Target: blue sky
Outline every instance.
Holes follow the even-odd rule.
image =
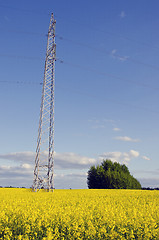
[[[92,164],[100,164],[102,160],[108,158],[114,161],[127,164],[131,174],[141,182],[142,186],[148,187],[159,187],[159,168],[158,155],[159,129],[158,125],[159,115],[158,103],[159,99],[159,34],[158,27],[159,23],[158,12],[159,2],[155,0],[125,1],[127,0],[114,1],[102,0],[98,1],[90,0],[85,1],[61,0],[34,1],[14,0],[0,0],[0,28],[1,32],[0,39],[0,106],[1,111],[0,126],[0,185],[5,186],[11,185],[28,187],[32,185],[35,153],[41,100],[42,87],[41,83],[43,79],[47,37],[46,36],[52,11],[56,20],[56,33],[57,55],[55,78],[56,83],[55,92],[55,188],[87,188],[87,171]]]

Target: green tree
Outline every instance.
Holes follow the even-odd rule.
[[[141,189],[141,185],[138,180],[133,177],[130,173],[126,165],[123,164],[123,165],[116,162],[114,163],[110,160],[106,159],[108,160],[103,160],[103,161],[100,166],[98,164],[96,167],[92,165],[88,171],[87,183],[89,189]]]

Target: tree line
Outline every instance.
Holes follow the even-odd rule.
[[[141,189],[141,185],[140,182],[131,175],[126,165],[124,164],[120,164],[116,162],[113,163],[111,160],[106,159],[99,165],[95,166],[91,166],[88,172],[87,180],[88,188],[91,189]]]

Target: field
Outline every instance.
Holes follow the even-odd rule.
[[[42,191],[35,193],[28,189],[24,189],[0,188],[0,239],[56,239],[141,239],[159,239],[159,191],[125,190],[55,190],[54,193],[49,193]]]

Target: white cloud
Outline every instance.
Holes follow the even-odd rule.
[[[107,122],[113,124],[115,124],[115,120],[111,119],[103,119],[103,122]]]
[[[120,16],[119,14],[120,18],[125,18],[126,15],[124,11],[121,11]]]
[[[33,167],[29,166],[29,164],[23,164],[19,166],[0,166],[0,185],[3,186],[10,186],[21,187],[26,186],[24,187],[29,187],[32,185],[33,179]]]
[[[0,166],[0,185],[3,186],[25,187],[31,187],[33,183],[33,167],[28,164],[23,164],[19,166]],[[55,189],[56,188],[87,188],[87,173],[85,172],[78,171],[72,172],[68,172],[68,170],[64,171],[64,173],[60,171],[60,172],[56,169],[54,176]]]
[[[109,159],[113,161],[114,162],[119,162],[122,154],[121,152],[104,152],[104,153],[100,155],[99,159],[101,160],[105,159]]]
[[[0,159],[6,159],[12,161],[20,162],[29,163],[33,163],[35,159],[35,152],[25,151],[23,152],[15,152],[4,154],[0,154]]]
[[[123,62],[124,61],[128,60],[129,56],[122,56],[118,54],[117,55],[117,51],[118,50],[114,49],[111,51],[111,55],[110,53],[111,57],[114,57],[112,58],[117,59]]]
[[[128,164],[128,162],[134,158],[137,158],[139,156],[139,152],[138,152],[134,150],[130,150],[129,152],[106,152],[101,155],[100,154],[99,160],[105,159],[109,159],[114,162],[120,162],[118,163]]]
[[[115,128],[114,126],[113,131],[121,131],[121,129],[116,127]]]
[[[116,55],[116,58],[121,61],[125,61],[130,57],[128,56],[124,56]]]
[[[146,156],[142,156],[143,159],[148,161],[151,160],[151,159]]]
[[[84,189],[88,188],[87,185],[87,174],[86,172],[84,173],[75,173],[61,174],[57,174],[55,178],[55,188],[60,189],[62,188],[67,189],[71,188],[74,189]]]
[[[122,141],[131,142],[137,142],[141,141],[138,139],[134,139],[127,136],[118,136],[114,138],[114,139]]]
[[[135,158],[139,156],[139,152],[138,152],[134,150],[130,150],[129,154],[130,152],[130,156],[134,157]]]
[[[111,55],[114,56],[116,54],[117,50],[115,49],[114,49],[111,51]]]
[[[106,127],[105,122],[104,120],[92,119],[90,120],[88,120],[91,124],[92,125],[91,128],[96,129],[101,129]]]
[[[77,169],[82,168],[80,169],[84,168],[88,168],[91,165],[96,163],[96,159],[83,156],[82,156],[78,154],[68,152],[70,153],[65,152],[67,153],[55,153],[55,166],[59,168],[79,168]]]
[[[93,158],[86,157],[81,155],[69,152],[65,152],[67,153],[55,153],[55,167],[63,169],[61,168],[88,168],[90,165],[95,164],[96,160]],[[35,153],[33,152],[17,152],[13,153],[3,154],[0,155],[0,159],[4,159],[16,162],[17,163],[23,163],[22,167],[28,168],[30,167],[29,163],[30,164],[34,165],[35,157]],[[45,152],[41,153],[41,158],[42,160],[47,159],[47,151],[43,151]]]
[[[112,125],[113,130],[116,131],[120,131],[121,129],[116,127],[117,124],[116,124],[115,120],[109,119],[97,119],[93,118],[95,119],[89,119],[88,122],[91,123],[91,128],[96,129],[103,129],[109,127],[109,125]]]
[[[25,163],[21,165],[23,169],[32,169],[32,165]]]
[[[22,164],[19,166],[14,166],[4,165],[0,166],[0,173],[1,177],[7,176],[6,174],[7,172],[10,176],[15,177],[24,177],[27,173],[27,175],[29,174],[33,174],[33,167],[31,165],[27,164]]]
[[[138,152],[134,150],[130,150],[129,152],[105,152],[98,157],[97,159],[84,156],[82,156],[78,154],[72,152],[58,153],[55,152],[55,156],[54,163],[55,169],[88,169],[91,165],[95,165],[97,164],[104,159],[111,159],[114,163],[115,161],[120,162],[124,162],[128,163],[132,158],[136,158],[139,156],[139,152]],[[15,153],[11,153],[0,155],[0,159],[6,159],[11,161],[11,160],[19,166],[17,167],[0,166],[5,169],[9,171],[13,171],[14,172],[16,168],[18,171],[22,169],[28,171],[33,171],[34,167],[35,152],[19,152]],[[41,153],[42,159],[47,158],[47,152],[46,152],[42,154]]]
[[[77,173],[73,173],[63,174],[63,178],[64,176],[69,177],[83,178],[84,176],[84,178],[87,177],[88,173],[87,175],[87,172],[79,173],[81,172]],[[58,178],[58,175],[57,176]]]

